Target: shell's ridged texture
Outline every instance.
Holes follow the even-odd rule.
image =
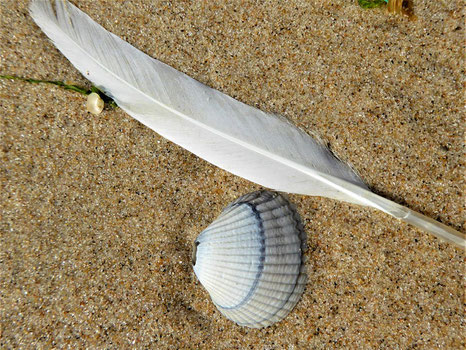
[[[299,215],[287,199],[277,193],[266,191],[258,191],[241,197],[226,207],[217,219],[199,235],[195,242],[197,248],[194,259],[194,270],[201,284],[206,288],[215,304],[222,314],[239,325],[257,328],[266,327],[284,318],[294,307],[304,291],[306,278],[303,256],[306,240],[306,236]]]

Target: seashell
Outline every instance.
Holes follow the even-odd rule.
[[[196,276],[209,293],[213,302],[222,314],[239,325],[256,328],[266,327],[285,318],[299,300],[305,288],[306,278],[303,256],[306,240],[306,236],[300,218],[293,205],[284,197],[278,193],[267,191],[259,191],[245,195],[228,205],[214,222],[201,233],[194,242],[193,261]]]
[[[104,102],[100,96],[100,95],[94,92],[93,92],[88,95],[86,106],[87,110],[87,111],[95,115],[97,115],[101,113],[104,107]]]

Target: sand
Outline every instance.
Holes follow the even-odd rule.
[[[118,109],[107,109],[98,116],[87,114],[83,96],[54,87],[0,79],[0,179],[0,348],[141,348],[374,349],[464,349],[464,251],[375,210],[321,198],[290,195],[304,221],[308,237],[307,266],[309,282],[301,301],[286,319],[264,330],[241,328],[221,316],[194,275],[191,262],[191,242],[232,199],[261,187],[216,168],[156,134]],[[285,116],[305,131],[319,135],[341,159],[351,164],[374,191],[464,232],[463,101],[464,63],[463,59],[464,17],[462,1],[415,1],[416,22],[387,14],[384,9],[362,10],[354,0],[333,4],[324,1],[268,2],[161,2],[142,0],[129,2],[109,1],[72,1],[99,23],[143,51],[202,82],[252,106]],[[43,79],[62,80],[89,87],[87,82],[46,38],[28,15],[27,1],[0,1],[0,73]]]

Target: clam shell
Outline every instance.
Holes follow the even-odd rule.
[[[303,259],[306,237],[299,215],[287,199],[278,193],[267,191],[259,191],[245,195],[228,205],[214,222],[197,237],[193,254],[194,272],[201,283],[209,293],[213,302],[222,314],[239,325],[256,328],[266,327],[286,317],[300,299],[305,287],[306,277]]]

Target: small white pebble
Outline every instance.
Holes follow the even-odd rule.
[[[101,113],[104,107],[104,102],[98,94],[94,92],[92,92],[92,93],[88,95],[86,106],[87,111],[95,115],[97,115]]]

